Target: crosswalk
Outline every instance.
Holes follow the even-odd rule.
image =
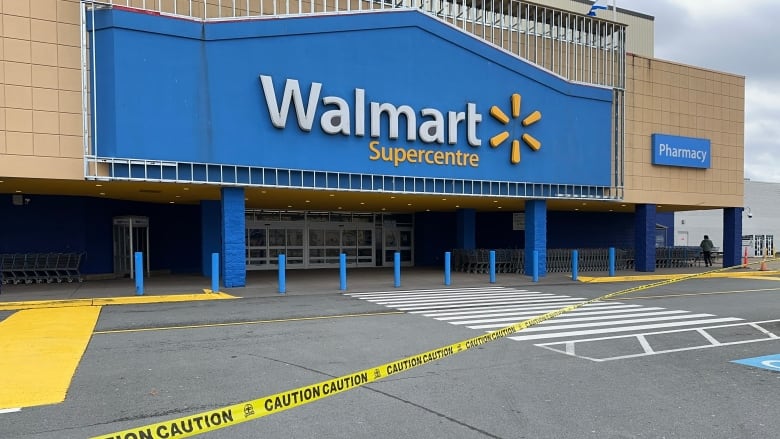
[[[393,309],[421,315],[451,324],[489,332],[552,311],[588,300],[587,298],[498,286],[483,287],[353,293],[346,295],[386,306]],[[543,341],[554,340],[563,342],[599,335],[617,334],[621,335],[679,328],[699,328],[743,320],[735,317],[720,317],[710,314],[623,303],[619,301],[609,301],[589,304],[526,329],[516,335],[508,338],[519,341]]]

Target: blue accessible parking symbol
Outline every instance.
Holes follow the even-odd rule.
[[[736,363],[770,370],[780,372],[780,353],[775,355],[771,355],[737,360],[733,360],[732,362]]]

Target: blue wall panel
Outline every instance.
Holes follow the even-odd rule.
[[[444,252],[452,250],[457,247],[456,242],[456,222],[455,213],[449,212],[422,212],[415,214],[414,225],[414,236],[415,266],[437,266],[443,263]]]
[[[610,151],[611,91],[565,81],[416,11],[205,24],[114,9],[96,12],[98,154],[102,156],[398,175],[597,185],[610,184]],[[467,144],[468,121],[458,124],[456,144],[451,144],[447,121],[442,121],[444,144],[423,142],[415,129],[415,141],[405,139],[407,124],[403,116],[399,118],[400,139],[389,138],[387,117],[383,115],[377,148],[401,148],[405,151],[430,151],[473,154],[479,157],[479,166],[455,166],[371,160],[376,154],[370,149],[370,102],[411,107],[419,123],[433,121],[433,116],[423,116],[421,109],[434,109],[446,118],[449,111],[468,113],[467,103],[474,103],[473,133],[481,147]],[[322,115],[337,108],[336,100],[348,111],[349,133],[326,134],[320,125]],[[537,153],[521,143],[521,162],[510,164],[510,143],[524,134],[534,135],[543,145]],[[289,80],[298,81],[301,109],[282,96]],[[286,104],[290,105],[283,128],[272,126],[271,115]],[[523,96],[519,117],[512,117],[509,99],[514,92]],[[498,148],[490,148],[487,140],[505,130],[510,137]],[[492,105],[511,116],[506,125],[488,113]],[[537,109],[542,119],[524,128],[520,121]],[[358,108],[364,110],[365,135],[358,135]],[[312,118],[311,127],[299,128],[304,113]],[[320,93],[309,102],[315,83],[322,86]],[[365,98],[360,105],[356,89],[364,90]],[[268,76],[270,84],[261,85],[260,75]],[[263,92],[274,92],[275,102]],[[280,180],[277,184],[302,184]]]
[[[58,197],[32,194],[24,196],[30,199],[30,203],[23,206],[13,206],[9,195],[0,195],[0,253],[79,252],[86,252],[81,264],[81,273],[112,273],[113,267],[112,217],[129,215],[148,216],[150,220],[151,269],[190,273],[200,271],[200,221],[197,206],[183,206],[140,203],[82,197]]]

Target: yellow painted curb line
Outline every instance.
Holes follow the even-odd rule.
[[[194,301],[230,299],[234,299],[237,297],[224,293],[219,292],[208,294],[179,294],[159,296],[133,296],[109,298],[76,299],[64,300],[21,301],[0,303],[0,311],[5,310],[75,307],[92,306],[115,305],[138,304],[163,303]]]
[[[654,274],[626,276],[616,276],[612,277],[606,276],[597,277],[579,276],[578,281],[585,283],[598,283],[621,282],[644,281],[655,281],[669,279],[677,279],[692,276],[692,272],[688,274]],[[780,274],[780,271],[747,271],[743,272],[716,272],[700,275],[699,278],[748,278],[777,275]]]

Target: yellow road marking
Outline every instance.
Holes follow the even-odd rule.
[[[753,276],[743,276],[742,278],[752,279],[769,280],[780,281],[780,277],[766,276],[759,275],[755,275]]]
[[[220,323],[196,325],[189,325],[162,327],[141,328],[120,330],[94,331],[95,335],[122,333],[169,330],[186,329],[194,329],[214,327],[235,326],[259,324],[278,323],[313,320],[319,320],[343,318],[373,316],[382,315],[405,314],[401,311],[390,311],[386,312],[365,313],[325,316],[306,317],[283,319],[277,319],[253,321]]]
[[[64,401],[68,387],[89,341],[101,309],[95,306],[83,307],[53,308],[21,310],[0,322],[0,405],[0,409],[24,407],[58,403]]]
[[[693,274],[648,274],[646,275],[639,275],[617,276],[610,277],[608,276],[578,276],[578,281],[586,283],[630,282],[633,281],[656,281],[670,279],[679,279],[691,277]],[[780,271],[769,271],[757,272],[753,271],[751,272],[717,272],[703,273],[697,276],[699,278],[748,278],[750,279],[780,274]]]
[[[609,300],[617,300],[621,301],[632,300],[651,299],[655,299],[675,297],[698,296],[730,294],[740,293],[759,292],[767,292],[780,290],[780,288],[765,288],[763,289],[754,289],[738,290],[715,292],[684,293],[647,296],[625,297],[618,299],[606,299]]]
[[[59,300],[28,301],[8,302],[0,303],[0,311],[5,310],[75,307],[113,305],[140,304],[194,301],[230,299],[238,298],[225,293],[210,293],[208,294],[178,294],[158,296],[132,296],[108,298],[98,298]]]

